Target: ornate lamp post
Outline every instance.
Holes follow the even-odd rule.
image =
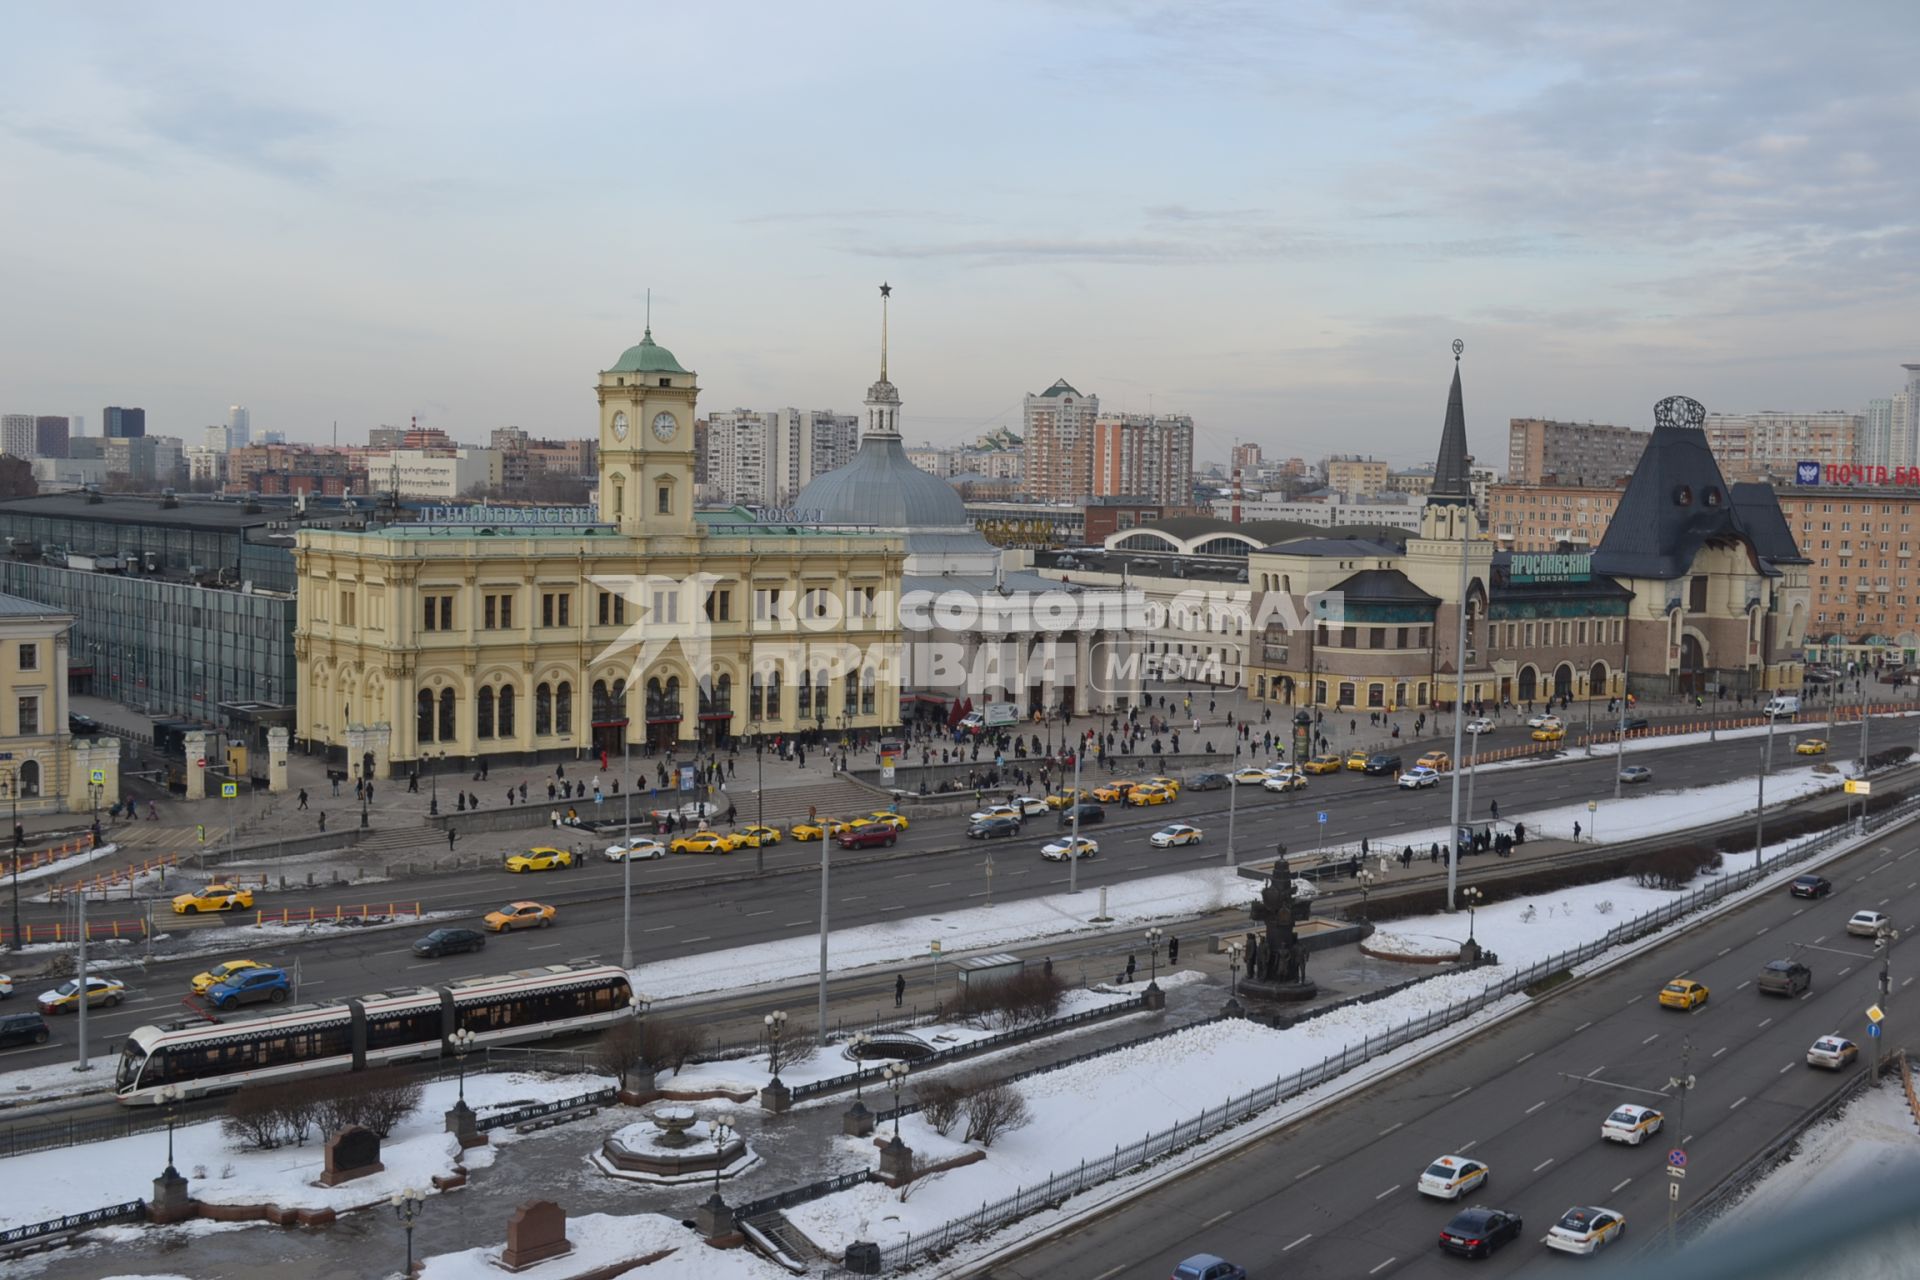
[[[713,1138],[716,1150],[715,1181],[715,1197],[720,1197],[720,1185],[723,1166],[720,1161],[727,1145],[733,1138],[733,1131],[724,1120],[716,1120],[713,1129]]]
[[[1485,898],[1482,890],[1476,886],[1468,886],[1460,890],[1459,897],[1461,902],[1465,904],[1469,912],[1470,922],[1470,944],[1474,943],[1474,927],[1475,913],[1478,905]]]
[[[1362,903],[1361,916],[1364,921],[1367,917],[1367,902],[1371,887],[1378,877],[1376,873],[1363,867],[1358,873],[1356,877],[1362,893]]]
[[[769,1069],[773,1084],[779,1084],[780,1042],[788,1016],[784,1010],[776,1010],[764,1016],[763,1023],[768,1042],[769,1062]]]
[[[430,785],[431,791],[429,813],[431,817],[439,814],[437,796],[437,779],[439,768],[439,760],[444,758],[444,751],[436,757],[430,755],[427,758],[430,775]]]
[[[174,1084],[166,1084],[159,1092],[159,1098],[165,1110],[168,1140],[166,1169],[163,1177],[170,1180],[179,1177],[174,1166],[174,1138],[176,1107],[182,1095],[178,1086]]]
[[[896,1060],[888,1064],[883,1073],[884,1083],[892,1090],[894,1102],[894,1141],[899,1141],[900,1093],[910,1069],[907,1063]]]
[[[1145,931],[1145,936],[1150,945],[1150,983],[1157,982],[1157,953],[1160,940],[1164,935],[1164,931],[1158,927],[1151,927]]]
[[[459,1069],[457,1106],[464,1109],[464,1063],[467,1056],[473,1049],[477,1040],[477,1035],[471,1030],[463,1027],[455,1031],[449,1038],[449,1042],[455,1056]]]
[[[406,1268],[402,1275],[410,1277],[414,1274],[413,1235],[415,1224],[424,1206],[425,1200],[424,1193],[416,1188],[409,1187],[395,1193],[391,1198],[390,1202],[406,1234]]]
[[[861,1099],[864,1076],[864,1059],[861,1051],[873,1042],[874,1036],[865,1032],[858,1032],[849,1038],[849,1050],[856,1064],[856,1102]]]
[[[1245,943],[1235,942],[1229,945],[1227,952],[1229,958],[1230,974],[1230,996],[1237,996],[1237,976],[1245,957]]]

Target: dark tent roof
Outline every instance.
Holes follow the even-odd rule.
[[[1320,557],[1365,557],[1398,556],[1405,551],[1404,543],[1363,538],[1314,537],[1283,542],[1263,548],[1262,553]]]
[[[1439,605],[1440,601],[1414,584],[1399,570],[1383,569],[1371,569],[1357,572],[1336,585],[1334,589],[1340,591],[1347,602],[1374,602],[1415,603],[1430,607]]]
[[[1714,541],[1736,541],[1747,545],[1763,573],[1777,575],[1772,559],[1800,563],[1797,550],[1771,492],[1761,485],[1741,486],[1761,493],[1738,493],[1724,480],[1702,430],[1705,410],[1696,400],[1670,396],[1656,406],[1656,426],[1592,560],[1594,572],[1629,578],[1675,580],[1687,574],[1701,548]],[[1762,508],[1773,507],[1772,518],[1765,518]]]
[[[1456,350],[1456,361],[1443,424],[1443,432],[1434,472],[1435,478],[1429,493],[1430,500],[1457,504],[1471,501],[1472,495],[1459,363],[1459,354]]]

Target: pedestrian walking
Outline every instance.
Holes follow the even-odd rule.
[[[1573,838],[1576,843],[1580,840],[1582,831],[1582,826],[1577,820],[1573,825]]]
[[[552,780],[547,785],[547,791],[550,803],[556,800],[558,793],[558,787]]]
[[[1178,964],[1179,948],[1179,940],[1177,936],[1169,937],[1168,949],[1170,966]]]
[[[515,801],[515,792],[514,788],[510,786],[506,791],[507,804],[511,807]]]
[[[450,827],[447,832],[447,840],[449,852],[453,852],[456,839],[456,832]]]
[[[1136,968],[1136,958],[1131,952],[1128,956],[1125,971],[1125,981],[1131,983],[1134,979]]]
[[[906,983],[904,975],[897,972],[894,992],[896,1009],[902,1007]]]
[[[340,793],[340,777],[338,773],[334,773],[330,775],[332,795],[338,797]]]
[[[297,809],[303,811],[309,809],[309,798],[306,789],[301,789],[298,793],[298,802]]]
[[[416,768],[409,773],[408,793],[418,794],[418,772]]]
[[[324,811],[318,812],[318,829],[323,833],[326,829],[326,815]]]
[[[1440,854],[1440,847],[1436,841],[1431,845],[1430,859],[1430,863],[1438,863]]]
[[[526,803],[527,799],[527,784],[523,782],[518,786],[519,799],[522,804]]]

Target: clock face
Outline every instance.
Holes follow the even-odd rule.
[[[629,429],[627,415],[622,411],[617,411],[612,420],[612,431],[617,440],[625,440]]]
[[[652,422],[652,430],[659,441],[666,442],[672,440],[677,431],[677,421],[672,413],[663,411],[655,416]]]

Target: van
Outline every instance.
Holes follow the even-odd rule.
[[[1801,699],[1795,695],[1779,695],[1770,699],[1765,706],[1764,714],[1771,718],[1798,714],[1801,709]]]

